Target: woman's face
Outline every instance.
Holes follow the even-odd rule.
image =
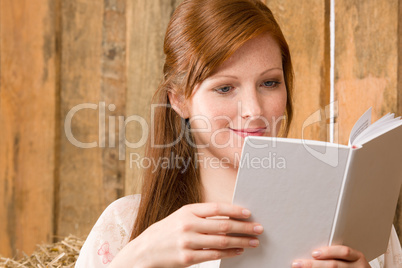
[[[264,34],[248,41],[227,60],[209,77],[196,87],[191,97],[187,100],[185,105],[191,124],[191,130],[198,148],[198,154],[211,159],[217,158],[229,165],[237,165],[240,156],[243,143],[246,136],[275,136],[278,132],[285,113],[287,94],[282,66],[281,51],[275,40],[268,34]]]

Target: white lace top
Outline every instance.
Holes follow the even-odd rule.
[[[98,220],[91,231],[81,250],[75,268],[107,267],[116,255],[129,241],[140,200],[140,195],[132,195],[121,198],[117,200],[107,207]],[[402,253],[401,246],[394,228],[392,228],[388,248],[385,254],[370,262],[371,267],[380,268],[402,268]],[[220,261],[211,261],[191,266],[191,268],[219,268]]]

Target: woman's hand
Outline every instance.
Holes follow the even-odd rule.
[[[123,248],[111,263],[110,267],[186,267],[202,262],[224,258],[233,257],[242,253],[245,248],[249,248],[258,247],[259,241],[255,236],[261,234],[263,231],[262,225],[256,223],[236,220],[234,219],[245,219],[249,218],[251,213],[247,210],[235,205],[219,203],[198,203],[184,206],[164,219],[152,225],[148,228],[139,236]],[[229,236],[228,233],[246,234],[248,237]],[[211,219],[208,217],[223,216],[229,217],[232,219]]]
[[[360,268],[369,268],[371,267],[361,252],[350,248],[346,246],[331,246],[329,247],[324,247],[313,251],[312,256],[315,260],[295,260],[292,265],[292,268],[324,268],[328,267],[335,268],[345,268],[349,267]]]

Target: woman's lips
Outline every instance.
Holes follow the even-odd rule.
[[[238,135],[242,137],[253,136],[262,136],[265,134],[266,130],[266,128],[252,128],[254,129],[248,128],[250,129],[231,129],[231,131],[232,131]]]

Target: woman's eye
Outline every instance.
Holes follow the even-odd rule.
[[[271,88],[273,88],[277,87],[280,83],[281,82],[273,81],[265,81],[267,82],[263,82],[263,86]]]
[[[230,86],[223,86],[225,87],[216,88],[215,91],[221,94],[223,94],[227,93],[232,90],[232,87]]]

